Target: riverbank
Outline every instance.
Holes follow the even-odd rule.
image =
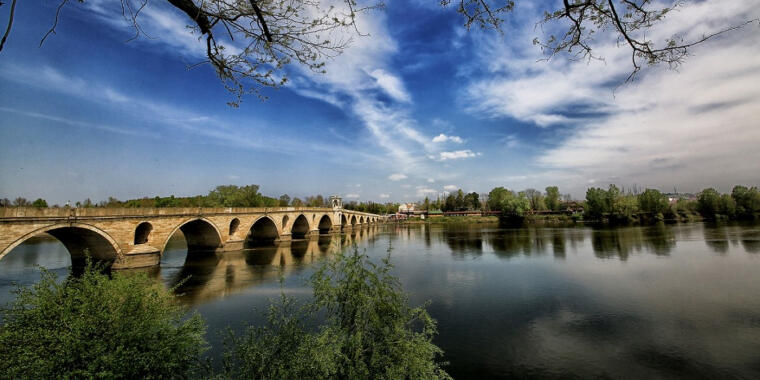
[[[397,224],[407,225],[428,224],[480,224],[497,223],[505,221],[499,216],[492,215],[488,216],[448,216],[423,219],[415,218],[397,222]],[[564,215],[556,214],[554,215],[529,215],[520,219],[521,223],[534,224],[549,224],[560,223],[562,224],[573,223],[581,219],[570,215]]]
[[[415,218],[396,222],[396,224],[405,225],[436,224],[475,224],[502,223],[512,223],[532,225],[566,225],[571,224],[626,225],[646,225],[655,224],[660,222],[671,223],[684,223],[704,221],[705,219],[696,214],[690,214],[680,215],[675,218],[653,218],[635,217],[627,220],[617,219],[606,219],[600,220],[584,219],[582,214],[542,214],[538,215],[528,215],[518,218],[505,218],[498,216],[448,216],[423,219]]]

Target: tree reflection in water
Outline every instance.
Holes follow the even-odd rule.
[[[202,253],[193,252],[189,254],[181,234],[172,238],[162,259],[160,268],[148,268],[143,271],[163,282],[169,287],[175,287],[182,301],[192,305],[233,294],[255,285],[278,280],[282,276],[296,274],[338,249],[370,239],[378,232],[377,228],[355,229],[349,234],[326,234],[280,242],[272,242],[268,245],[252,245],[242,250],[237,251]]]

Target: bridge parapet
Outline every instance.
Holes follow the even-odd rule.
[[[328,233],[333,233],[382,221],[379,215],[334,208],[306,207],[287,207],[263,208],[12,208],[0,208],[0,259],[16,246],[31,237],[43,233],[53,235],[64,243],[74,258],[81,258],[86,248],[97,258],[114,259],[114,268],[128,268],[157,265],[168,240],[180,229],[185,236],[189,251],[224,251],[241,249],[248,240],[287,240]]]

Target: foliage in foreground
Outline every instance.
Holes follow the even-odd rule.
[[[352,253],[339,253],[320,267],[310,280],[314,293],[312,301],[302,307],[297,307],[292,299],[282,295],[280,304],[270,307],[266,326],[250,327],[242,337],[228,336],[225,357],[224,376],[234,378],[359,378],[396,379],[400,378],[429,379],[450,378],[436,360],[443,352],[431,342],[436,332],[436,324],[423,307],[412,308],[396,277],[389,273],[392,267],[387,257],[377,265],[355,247]],[[325,322],[312,331],[307,328],[318,314]]]
[[[178,305],[171,292],[144,275],[115,275],[111,278],[101,273],[102,267],[89,263],[80,277],[70,277],[62,283],[58,283],[54,274],[43,269],[40,282],[29,288],[19,288],[15,291],[17,298],[9,307],[1,310],[3,321],[0,328],[0,378],[166,378],[187,377],[201,369],[200,355],[208,348],[204,338],[205,325],[201,317],[195,314],[186,319],[185,309]]]

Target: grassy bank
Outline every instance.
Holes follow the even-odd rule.
[[[582,214],[543,214],[541,215],[527,215],[521,218],[517,218],[513,220],[503,220],[498,216],[450,216],[421,219],[415,218],[397,222],[398,224],[407,225],[430,224],[481,224],[505,222],[518,222],[522,224],[539,225],[564,225],[578,223],[605,224],[653,224],[659,222],[666,222],[670,223],[683,222],[692,222],[704,220],[699,214],[680,214],[674,217],[668,218],[641,218],[637,216],[624,220],[617,220],[613,221],[608,219],[597,220],[589,219],[584,219]]]
[[[498,223],[500,219],[496,216],[445,216],[441,217],[437,217],[424,219],[424,220],[416,218],[406,220],[398,222],[400,224],[439,224],[437,223],[446,224],[469,224],[492,223]]]

